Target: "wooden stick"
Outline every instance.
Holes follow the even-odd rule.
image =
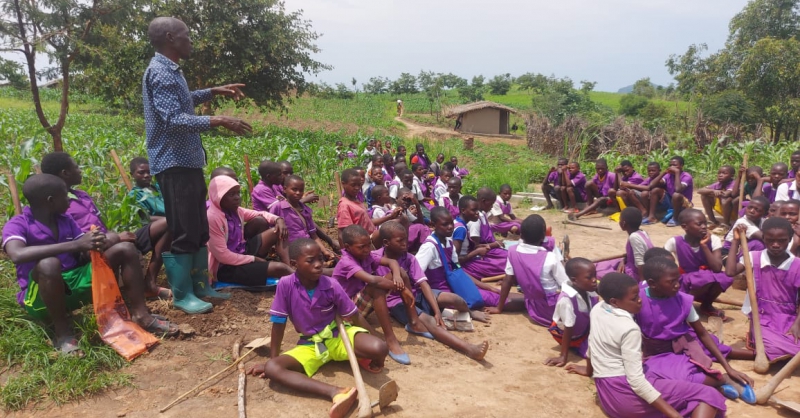
[[[342,197],[343,190],[342,192],[342,186],[339,173],[338,172],[334,172],[334,180],[336,184],[337,189],[338,193],[337,198],[338,199]]]
[[[34,170],[36,174],[42,174],[42,171],[40,165],[36,164],[38,165],[34,165]]]
[[[740,307],[744,304],[740,301],[737,301],[727,298],[723,295],[720,295],[714,302],[718,303]]]
[[[365,418],[372,417],[372,407],[365,387],[356,356],[341,318],[337,314],[336,320],[339,331],[339,335],[344,344],[355,380],[356,388],[358,395],[359,406],[357,416],[360,418]]]
[[[800,352],[798,352],[773,378],[768,381],[766,385],[762,387],[756,392],[757,402],[759,404],[765,404],[769,399],[779,384],[785,379],[791,375],[798,366],[800,366]]]
[[[501,274],[501,275],[486,277],[482,278],[481,281],[484,282],[495,282],[504,279],[505,275],[506,274]]]
[[[744,261],[748,292],[751,310],[751,318],[753,325],[753,331],[756,348],[756,356],[754,364],[754,372],[761,374],[766,374],[769,368],[769,363],[765,351],[760,321],[760,317],[754,282],[753,269],[748,246],[746,234],[740,234],[740,244],[743,255],[742,256]]]
[[[239,373],[238,378],[237,403],[238,405],[238,414],[239,418],[246,418],[245,398],[246,382],[246,375],[243,362],[240,362],[237,367]],[[237,359],[240,355],[240,347],[242,340],[240,337],[233,345],[233,354]]]
[[[254,188],[252,179],[251,168],[250,164],[249,157],[246,153],[244,156],[244,161],[246,174],[246,178],[248,183],[249,190],[252,192],[253,188]]]
[[[743,156],[743,167],[745,167],[745,170],[741,177],[739,187],[739,198],[738,207],[736,213],[736,217],[742,208],[744,197],[744,192],[745,184],[747,179],[747,175],[748,155],[745,153]],[[726,219],[725,221],[727,224],[730,220]]]
[[[6,175],[11,196],[14,206],[15,215],[21,215],[22,211],[21,203],[19,197],[16,180],[12,173],[6,171]]]
[[[113,148],[110,152],[115,165],[119,172],[125,185],[129,192],[132,188],[132,184],[130,179],[124,169],[122,165],[119,157]]]
[[[563,224],[569,224],[586,227],[607,230],[613,230],[612,228],[598,225],[585,224],[580,222],[567,219],[567,220],[562,221]]]
[[[591,263],[596,263],[613,260],[621,258],[623,258],[628,254],[624,253],[620,254],[611,256],[602,257],[597,259],[590,260],[593,262]]]

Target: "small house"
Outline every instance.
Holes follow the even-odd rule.
[[[509,135],[509,117],[511,113],[517,113],[515,109],[496,103],[488,101],[480,101],[472,103],[451,107],[445,111],[445,117],[456,120],[457,131],[469,133],[496,135]]]

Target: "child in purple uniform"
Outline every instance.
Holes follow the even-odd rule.
[[[342,418],[346,415],[357,399],[356,389],[338,387],[310,378],[325,364],[332,361],[348,361],[348,355],[336,323],[336,315],[341,316],[346,322],[358,317],[358,310],[335,280],[322,274],[322,254],[319,245],[311,239],[302,238],[292,242],[289,249],[291,266],[296,272],[279,280],[270,311],[272,325],[269,361],[252,367],[247,372],[252,375],[266,378],[297,391],[328,398],[333,404],[329,411],[329,418]],[[345,324],[347,336],[354,350],[359,356],[359,365],[369,372],[377,372],[383,368],[388,349],[385,343],[362,328]],[[281,347],[287,320],[291,321],[300,337],[295,347],[281,354]]]
[[[652,242],[646,232],[640,229],[643,218],[641,213],[638,209],[631,207],[627,207],[620,214],[619,227],[628,234],[628,239],[626,245],[626,253],[625,257],[616,259],[598,262],[596,266],[598,279],[600,279],[608,273],[617,271],[621,268],[624,273],[641,281],[644,280],[641,274],[641,267],[644,263],[644,255],[647,250],[653,247]],[[624,263],[622,267],[619,264]]]
[[[608,168],[607,161],[601,158],[595,161],[595,168],[596,174],[593,176],[592,181],[586,184],[587,207],[570,217],[572,219],[577,219],[584,215],[594,213],[598,209],[603,209],[609,206],[615,208],[615,212],[619,212],[619,206],[616,200],[616,191],[619,186],[616,177],[615,173],[609,173]]]
[[[615,170],[615,182],[616,196],[620,198],[626,206],[634,207],[640,210],[644,217],[648,211],[648,205],[645,205],[642,195],[645,191],[641,187],[645,180],[634,168],[632,164],[629,160],[623,160]]]
[[[568,213],[576,213],[580,211],[577,207],[577,203],[582,203],[586,201],[586,177],[580,170],[580,164],[577,162],[570,162],[566,169],[562,170],[560,182],[561,186],[561,196],[560,200],[564,203],[564,207],[563,212]]]
[[[509,233],[518,234],[521,222],[514,214],[511,207],[510,200],[513,193],[510,184],[504,184],[499,187],[499,192],[493,205],[489,213],[488,219],[492,232],[505,236]]]
[[[452,171],[446,169],[442,169],[435,183],[433,193],[433,197],[437,203],[441,198],[447,194],[447,185],[450,179],[453,178]]]
[[[790,159],[791,170],[788,171],[786,179],[791,180],[795,178],[797,173],[800,172],[800,150],[796,150],[791,154]]]
[[[695,300],[701,302],[700,311],[710,316],[719,316],[724,317],[724,312],[713,307],[713,303],[717,297],[732,285],[732,279],[722,271],[722,243],[719,237],[709,233],[705,217],[701,211],[694,209],[685,209],[681,214],[678,220],[686,235],[669,238],[663,247],[674,254],[681,271],[681,291],[694,296]]]
[[[460,212],[458,208],[459,201],[463,195],[461,194],[462,184],[461,179],[457,177],[452,177],[447,183],[447,194],[442,195],[437,202],[439,206],[444,207],[450,211],[451,215],[455,218],[459,216]]]
[[[481,345],[470,344],[447,331],[442,320],[440,306],[447,307],[453,307],[459,305],[466,306],[465,302],[457,295],[447,292],[431,289],[425,274],[414,256],[407,252],[407,230],[398,222],[392,221],[387,223],[380,229],[380,236],[383,244],[382,248],[372,252],[374,258],[386,257],[397,261],[401,269],[413,284],[414,299],[407,306],[403,304],[402,296],[399,292],[393,291],[387,295],[387,304],[392,317],[405,326],[407,332],[427,338],[436,340],[457,351],[462,353],[475,360],[479,361],[483,359],[489,347],[488,341],[483,341]],[[408,311],[409,307],[415,310],[419,320],[414,322]],[[390,273],[388,268],[381,266],[376,273],[380,275]]]
[[[555,208],[551,198],[555,198],[563,207],[564,203],[561,200],[560,179],[562,170],[566,167],[569,161],[565,158],[560,158],[557,162],[557,168],[551,167],[550,171],[541,186],[542,193],[545,197],[547,204],[544,209],[546,210]]]
[[[649,380],[666,379],[696,383],[719,388],[727,398],[736,399],[740,397],[748,403],[755,403],[755,397],[751,390],[752,381],[748,376],[733,369],[726,360],[726,355],[731,355],[731,347],[722,345],[707,332],[693,306],[693,297],[680,291],[680,272],[677,265],[670,259],[656,257],[649,260],[644,267],[644,275],[648,286],[640,288],[641,311],[633,316],[641,329],[643,341],[644,369]],[[711,369],[712,361],[712,355],[723,367],[727,374]],[[752,353],[745,351],[746,358],[753,359]],[[734,387],[735,382],[744,385],[738,388]]]
[[[777,191],[780,186],[785,180],[788,167],[785,163],[776,163],[771,166],[769,176],[761,178],[762,188],[757,188],[753,195],[754,196],[762,195],[768,199],[773,204],[777,199]]]
[[[673,215],[667,223],[668,228],[678,226],[678,222],[676,221],[683,210],[692,207],[693,188],[694,188],[692,176],[687,172],[683,171],[684,165],[684,159],[679,156],[675,156],[670,159],[670,166],[650,183],[653,188],[663,179],[664,183],[664,193],[651,193],[651,217],[655,217],[653,207],[660,202],[673,210]]]
[[[121,271],[120,277],[124,285],[123,291],[133,320],[147,331],[161,335],[177,335],[177,327],[169,322],[152,316],[145,305],[144,289],[145,285],[138,253],[134,245],[128,242],[120,242],[116,236],[109,236],[98,229],[84,233],[73,219],[65,213],[70,205],[67,187],[61,179],[49,174],[38,174],[28,178],[23,186],[23,195],[31,205],[23,208],[23,214],[14,216],[3,226],[2,247],[16,267],[16,278],[21,290],[17,294],[17,302],[26,309],[28,314],[42,320],[52,320],[55,332],[54,347],[61,353],[82,356],[69,316],[70,312],[92,302],[92,271],[87,252],[91,250],[102,251],[110,267],[115,271]]]
[[[729,224],[733,210],[734,193],[738,193],[738,189],[734,190],[734,182],[735,169],[729,165],[725,165],[719,168],[717,176],[717,182],[703,188],[698,191],[707,217],[711,223],[711,228],[714,229],[721,227],[727,230],[731,228]],[[722,210],[722,223],[718,222],[714,213],[715,204],[718,199]]]
[[[258,170],[261,179],[251,192],[251,199],[254,210],[267,212],[272,205],[278,201],[284,199],[279,187],[284,180],[280,163],[265,160],[260,163]]]
[[[410,364],[409,356],[402,348],[394,333],[388,308],[386,295],[393,291],[410,292],[402,276],[397,262],[385,257],[373,258],[371,254],[372,243],[369,233],[358,225],[350,225],[342,230],[341,236],[344,246],[341,259],[336,266],[332,277],[339,282],[344,289],[346,294],[355,302],[361,314],[365,317],[374,309],[389,348],[389,356],[398,363],[406,365]],[[374,275],[380,265],[388,267],[392,272],[383,276]],[[413,305],[413,295],[410,295],[410,300],[403,300]],[[365,328],[371,329],[365,320],[361,322]],[[415,311],[410,308],[411,315],[415,315]]]
[[[456,156],[453,156],[450,158],[450,162],[453,166],[452,171],[454,176],[461,178],[465,177],[469,175],[469,170],[465,168],[461,167],[458,167],[458,160]]]
[[[487,249],[486,253],[464,262],[462,267],[469,275],[479,280],[483,278],[504,275],[504,262],[508,257],[508,253],[503,244],[495,240],[487,215],[494,204],[497,196],[493,190],[487,187],[479,188],[476,198],[479,211],[476,215],[477,219],[466,219],[462,211],[462,216],[468,222],[467,227],[469,234],[469,247],[470,251],[484,245]],[[496,306],[497,299],[492,298],[491,303],[487,302],[487,306]]]
[[[575,349],[578,355],[585,359],[588,348],[588,339],[590,328],[590,310],[598,303],[597,288],[597,281],[594,264],[588,259],[577,257],[569,260],[565,266],[566,273],[569,279],[562,284],[549,330],[551,334],[560,345],[560,356],[545,359],[544,365],[562,367],[566,365],[570,348]]]
[[[787,220],[780,218],[770,218],[764,221],[762,228],[764,242],[766,250],[750,252],[763,341],[767,357],[771,363],[789,358],[800,352],[800,317],[798,313],[800,304],[800,260],[787,251],[789,241],[793,234],[792,228]],[[726,270],[731,277],[744,271],[743,261],[728,257]],[[746,232],[746,227],[740,226],[734,230],[734,239],[731,246],[731,252],[738,250],[739,235]],[[746,298],[742,310],[747,316],[751,313],[749,298]],[[752,347],[752,331],[747,341]]]
[[[561,286],[569,280],[557,255],[543,248],[547,226],[543,218],[538,215],[530,215],[523,221],[521,234],[522,242],[509,250],[505,269],[505,276],[502,283],[499,300],[496,308],[491,307],[487,308],[487,312],[493,314],[499,314],[505,311],[517,311],[525,309],[533,323],[546,327],[551,325],[554,311]],[[511,287],[518,284],[522,290],[523,296],[522,301],[517,294],[509,300],[509,294]],[[520,305],[524,299],[524,307]]]
[[[759,251],[765,249],[763,241],[763,234],[760,228],[769,207],[769,201],[763,196],[757,196],[753,198],[745,209],[745,216],[738,219],[734,224],[732,229],[727,233],[723,246],[722,255],[728,255],[732,244],[734,234],[733,229],[740,225],[744,225],[746,229],[746,235],[748,239],[748,247],[750,251]],[[740,256],[737,253],[736,257]]]
[[[590,319],[592,328],[589,338],[589,356],[586,367],[569,364],[566,369],[570,372],[593,378],[602,410],[609,416],[617,418],[645,418],[668,417],[673,418],[691,416],[695,418],[724,417],[726,409],[725,399],[717,390],[704,385],[683,381],[660,379],[649,381],[645,377],[642,367],[642,338],[640,330],[632,317],[642,309],[642,301],[639,295],[639,285],[636,280],[622,273],[610,273],[599,283],[598,292],[604,300],[592,309]]]

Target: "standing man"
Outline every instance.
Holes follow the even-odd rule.
[[[210,288],[207,275],[207,243],[209,236],[205,202],[207,191],[203,170],[206,160],[199,133],[220,125],[238,134],[252,132],[251,126],[242,120],[224,116],[195,116],[194,107],[210,100],[217,94],[239,99],[245,96],[239,89],[244,84],[234,84],[190,92],[178,62],[191,56],[192,44],[188,28],[181,20],[170,17],[158,17],[151,22],[148,29],[148,37],[156,52],[143,76],[143,94],[146,142],[151,172],[156,178],[163,195],[167,222],[172,238],[171,250],[162,254],[168,280],[173,292],[174,306],[190,314],[204,313],[213,310],[213,305],[198,299],[205,296],[227,298],[229,294],[220,294]]]

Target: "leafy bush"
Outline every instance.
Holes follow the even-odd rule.
[[[627,116],[638,116],[640,112],[649,104],[650,100],[646,97],[638,95],[630,94],[626,94],[620,101],[620,113]]]

